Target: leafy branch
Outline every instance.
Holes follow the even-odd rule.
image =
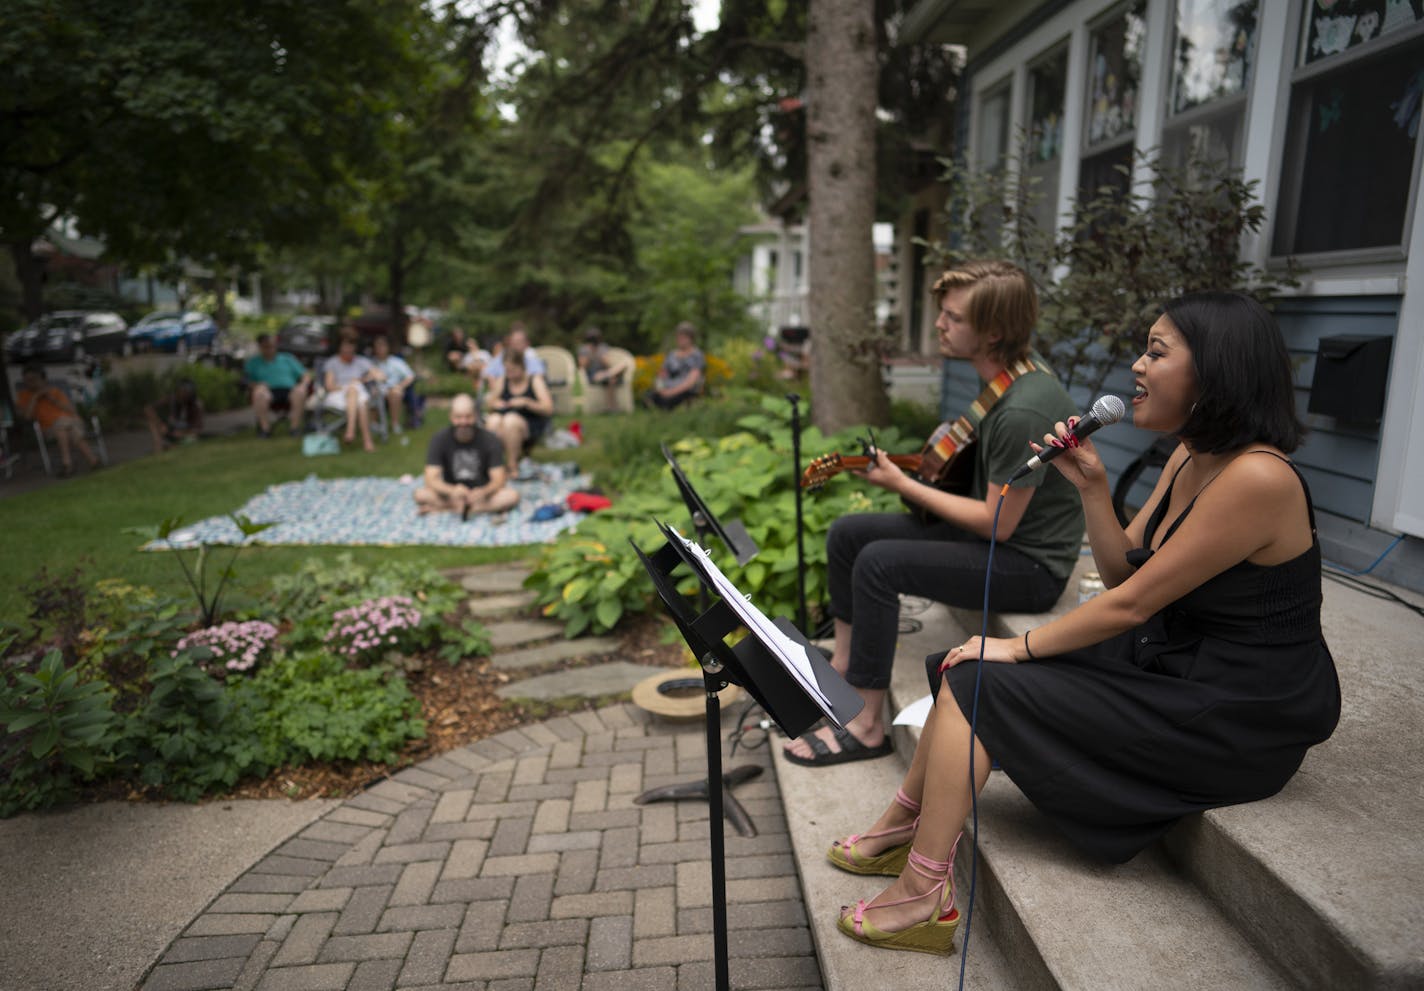
[[[217,574],[215,586],[210,596],[208,590],[210,578],[208,568],[211,545],[205,541],[197,547],[194,561],[191,566],[182,554],[187,549],[172,539],[172,535],[183,526],[182,517],[166,518],[155,526],[126,528],[124,532],[135,534],[150,541],[161,540],[172,550],[190,588],[197,598],[202,626],[207,627],[214,625],[220,613],[221,596],[228,582],[234,575],[233,564],[252,537],[274,526],[274,522],[254,522],[244,514],[227,514],[229,518],[242,534],[243,540],[235,546],[225,565]]]

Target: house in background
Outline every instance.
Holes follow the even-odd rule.
[[[1424,210],[1418,205],[1424,158],[1424,0],[933,0],[920,0],[902,23],[901,44],[959,44],[967,50],[956,125],[958,152],[981,167],[1000,167],[1016,134],[1030,136],[1024,168],[1046,193],[1044,221],[1066,216],[1078,191],[1104,184],[1136,149],[1179,162],[1195,151],[1228,160],[1257,184],[1270,227],[1242,247],[1243,257],[1259,265],[1279,265],[1292,256],[1301,267],[1301,283],[1275,309],[1296,363],[1299,408],[1312,433],[1295,458],[1307,473],[1320,515],[1320,534],[1327,561],[1418,589],[1424,587],[1424,279]],[[934,351],[933,306],[917,239],[946,237],[943,188],[927,184],[911,193],[899,248],[906,344]],[[1126,425],[1098,435],[1111,471],[1119,472],[1150,443],[1150,437]],[[946,414],[967,404],[978,389],[970,370],[947,362],[941,398]],[[1108,387],[1127,395],[1132,381],[1125,367]],[[1139,484],[1131,501],[1140,504],[1146,488]]]
[[[801,214],[805,206],[804,187],[797,187],[767,208],[767,215],[756,223],[742,227],[739,232],[748,247],[739,258],[733,277],[734,289],[750,300],[749,309],[763,336],[775,338],[788,327],[803,330],[809,326],[808,271],[810,248],[806,224]],[[899,299],[898,270],[893,224],[877,223],[872,229],[876,281],[875,320],[882,329],[896,326]]]

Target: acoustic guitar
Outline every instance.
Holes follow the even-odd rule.
[[[970,453],[977,438],[977,425],[1013,382],[1022,375],[1037,371],[1051,372],[1036,354],[1012,363],[987,384],[964,415],[955,420],[942,423],[932,434],[918,455],[889,455],[890,461],[922,482],[955,494],[968,495],[972,484],[974,460]],[[866,442],[864,455],[844,456],[837,452],[813,459],[803,473],[800,484],[802,488],[815,489],[842,471],[864,469],[872,463],[872,445]],[[908,500],[902,500],[910,511],[923,522],[930,523],[939,518]]]

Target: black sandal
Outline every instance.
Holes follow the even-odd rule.
[[[827,745],[814,731],[805,733],[799,738],[811,748],[813,756],[808,758],[789,752],[783,752],[786,759],[796,764],[804,766],[827,766],[855,761],[874,759],[893,753],[893,743],[888,733],[880,745],[868,747],[843,727],[832,724],[831,730],[841,749],[837,752],[832,752]]]

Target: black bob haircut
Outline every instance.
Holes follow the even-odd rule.
[[[1255,443],[1269,444],[1284,452],[1294,451],[1304,437],[1305,427],[1297,415],[1290,358],[1275,318],[1256,300],[1239,292],[1194,292],[1165,303],[1164,313],[1184,338],[1191,352],[1200,394],[1192,412],[1178,435],[1194,449],[1213,454],[1233,452]]]

